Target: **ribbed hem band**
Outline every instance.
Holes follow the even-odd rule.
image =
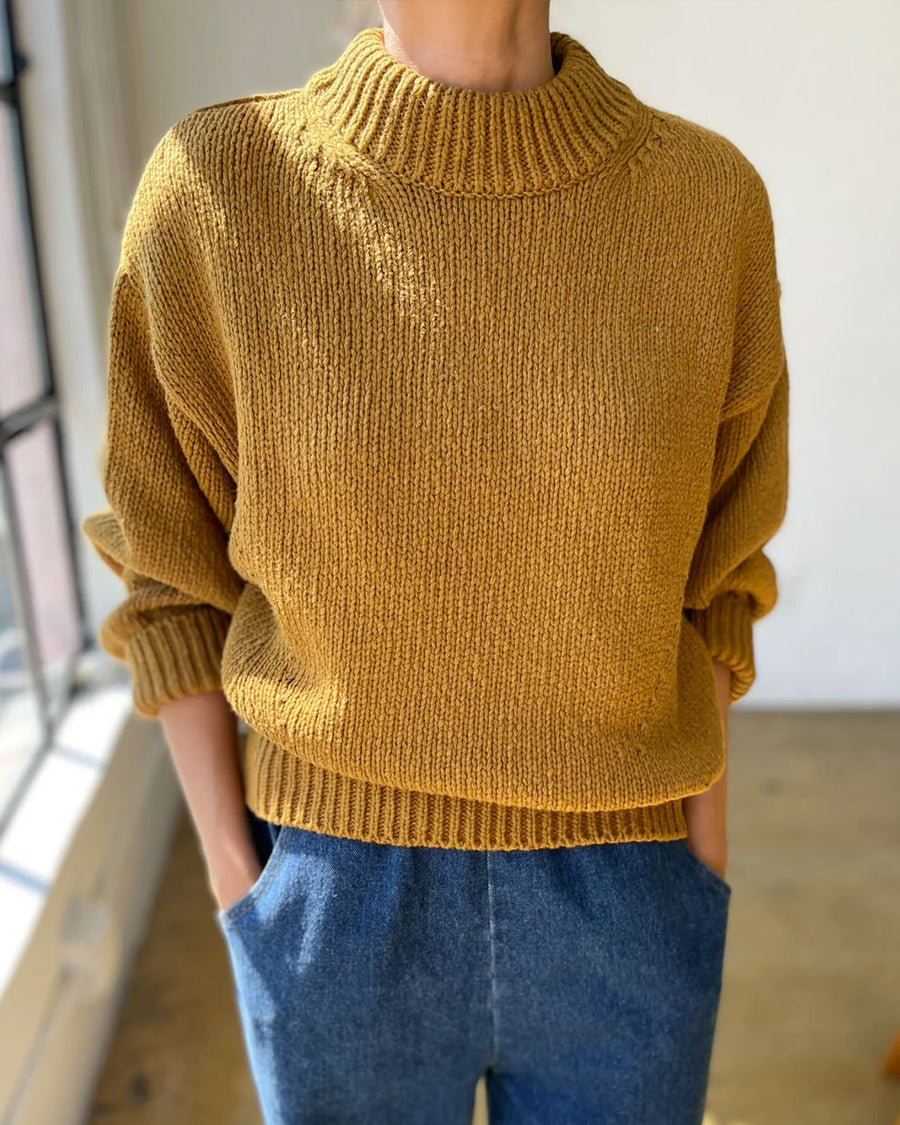
[[[263,819],[329,834],[363,840],[408,845],[511,850],[637,840],[666,840],[687,836],[681,798],[648,807],[615,810],[563,811],[506,806],[464,798],[408,791],[342,775],[302,760],[250,728],[247,737],[243,766],[246,803]]]

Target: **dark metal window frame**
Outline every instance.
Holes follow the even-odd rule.
[[[65,521],[74,587],[75,609],[83,631],[79,653],[94,641],[88,629],[78,553],[75,549],[76,529],[69,486],[65,472],[66,460],[46,311],[28,169],[28,155],[22,119],[19,75],[29,66],[27,58],[18,50],[12,0],[4,0],[2,8],[0,83],[0,112],[12,114],[13,153],[19,176],[20,200],[26,228],[25,237],[43,376],[43,390],[21,406],[0,416],[0,495],[8,521],[10,544],[10,580],[16,615],[24,631],[26,662],[39,712],[40,742],[0,812],[0,834],[14,812],[19,800],[52,743],[58,716],[53,711],[40,658],[38,636],[9,463],[10,442],[41,424],[49,421],[59,474],[58,482]],[[79,652],[72,655],[64,688],[68,700],[75,691],[75,666]]]

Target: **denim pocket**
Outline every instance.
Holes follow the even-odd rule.
[[[680,837],[675,842],[678,846],[678,852],[684,856],[691,868],[723,895],[728,896],[732,895],[732,888],[729,882],[698,855],[688,843],[686,837]]]
[[[279,825],[273,844],[259,874],[249,889],[226,907],[216,909],[214,913],[217,921],[223,928],[231,925],[239,918],[261,902],[273,883],[275,875],[285,854],[288,838],[292,830],[291,825]]]

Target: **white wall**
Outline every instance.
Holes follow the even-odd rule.
[[[552,0],[550,25],[580,37],[607,70],[628,83],[643,100],[709,126],[733,140],[759,169],[768,186],[775,219],[784,329],[792,380],[789,501],[786,522],[768,549],[779,575],[780,603],[756,627],[757,683],[739,707],[886,706],[900,703],[900,523],[896,483],[900,470],[896,433],[898,329],[898,212],[895,206],[900,127],[900,69],[895,66],[900,6],[890,0],[840,3],[827,0]],[[252,92],[299,87],[314,68],[332,60],[355,27],[381,22],[375,2],[274,0],[249,6],[244,0],[153,1],[129,0],[126,9],[137,129],[143,154],[177,117],[198,105]]]

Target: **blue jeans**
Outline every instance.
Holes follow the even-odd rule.
[[[471,1125],[476,1081],[484,1074],[492,1125],[701,1125],[720,990],[731,886],[690,849],[685,840],[623,842],[505,851],[393,845],[332,836],[261,820],[248,810],[265,867],[246,895],[214,914],[227,947],[248,1060],[266,1125]]]

